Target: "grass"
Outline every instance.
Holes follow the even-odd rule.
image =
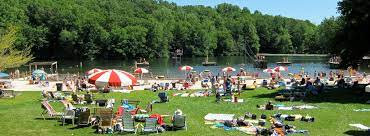
[[[311,123],[297,121],[288,123],[295,126],[299,129],[310,130],[310,135],[317,136],[356,135],[366,135],[364,132],[358,131],[354,128],[349,126],[350,123],[360,123],[366,125],[370,125],[370,119],[369,112],[354,112],[353,109],[366,108],[370,108],[370,105],[365,103],[366,98],[361,95],[348,90],[334,90],[304,101],[290,102],[281,102],[287,105],[293,105],[308,104],[318,106],[320,109],[308,110],[280,111],[268,111],[258,110],[256,107],[257,104],[263,104],[272,99],[275,91],[259,88],[255,91],[244,91],[240,97],[244,99],[244,103],[234,103],[222,102],[217,104],[214,97],[183,98],[181,97],[170,97],[170,103],[153,104],[153,113],[166,114],[172,115],[176,109],[180,109],[187,115],[188,131],[183,130],[172,132],[168,131],[159,135],[246,135],[243,133],[235,130],[229,131],[225,131],[222,129],[213,129],[208,125],[204,125],[204,116],[208,113],[218,113],[235,114],[240,117],[246,112],[252,112],[259,116],[263,113],[269,116],[279,112],[285,114],[294,114],[309,115],[315,117],[315,122]],[[40,106],[40,92],[20,92],[20,95],[13,99],[0,99],[0,135],[4,136],[13,135],[46,135],[50,136],[55,135],[99,135],[94,133],[95,129],[89,127],[74,129],[72,125],[61,126],[61,122],[54,120],[42,120],[40,114],[42,110]],[[140,100],[140,106],[143,107],[149,102],[153,100],[158,100],[157,93],[146,91],[138,91],[130,94],[112,93],[104,95],[99,94],[95,97],[104,98],[114,98],[118,101],[124,98]],[[59,103],[52,103],[56,106],[56,110],[62,111],[62,105]],[[169,91],[170,95],[175,91]],[[169,118],[165,121],[169,124]]]

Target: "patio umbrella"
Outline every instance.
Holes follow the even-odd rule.
[[[5,73],[0,72],[0,78],[10,77],[9,76],[9,75]]]
[[[149,73],[149,70],[148,70],[144,68],[138,68],[134,70],[134,73],[136,73],[140,74],[140,79],[142,79],[142,75],[145,73]]]
[[[224,72],[231,72],[236,71],[236,69],[231,67],[226,67],[221,70]]]
[[[274,68],[274,71],[279,72],[284,71],[288,71],[288,68],[285,66],[278,66]]]
[[[268,68],[262,71],[265,73],[276,73],[276,71],[274,69]]]
[[[107,86],[118,87],[131,85],[135,85],[137,83],[137,79],[131,74],[125,71],[117,70],[103,70],[105,71],[98,72],[88,76],[88,82],[95,85],[99,88]]]
[[[178,68],[180,69],[178,70],[185,71],[189,71],[193,70],[193,67],[189,66],[183,66]]]
[[[134,73],[138,73],[141,74],[145,73],[149,73],[149,70],[148,70],[144,68],[138,68],[134,70]]]
[[[39,77],[47,75],[46,74],[46,72],[42,70],[36,70],[32,72],[32,75],[36,77]]]
[[[103,71],[103,70],[96,68],[94,68],[86,72],[87,75],[89,75],[99,72]]]

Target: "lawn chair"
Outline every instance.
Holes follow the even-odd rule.
[[[93,102],[92,97],[92,95],[90,94],[84,94],[84,102],[85,100],[87,104],[91,104]]]
[[[106,107],[107,105],[107,100],[97,100],[95,101],[97,106],[100,107]]]
[[[122,132],[134,132],[136,135],[137,131],[137,130],[135,126],[134,121],[129,112],[125,112],[123,116],[122,117],[122,122],[123,128]]]
[[[80,112],[79,118],[77,119],[79,119],[78,122],[78,126],[89,126],[91,122],[91,116],[90,109],[86,109],[85,111]]]
[[[160,102],[169,102],[169,99],[166,92],[160,92],[158,95],[159,99],[160,97]]]
[[[64,114],[60,112],[56,112],[53,108],[49,103],[47,100],[45,100],[41,102],[41,106],[44,110],[41,114],[41,115],[45,121],[46,117],[45,119],[45,114],[47,114],[51,117],[60,117]]]
[[[100,109],[99,112],[99,124],[98,128],[102,130],[102,132],[105,132],[108,128],[112,128],[113,113],[112,109]]]
[[[186,116],[179,115],[175,115],[173,118],[172,125],[172,130],[184,129],[187,130],[186,117]]]
[[[64,114],[62,116],[62,125],[64,126],[66,118],[67,119],[68,119],[72,120],[72,124],[74,127],[75,117],[75,111],[73,110],[66,110]]]
[[[72,94],[72,99],[74,103],[79,104],[81,103],[80,99],[78,98],[77,94]]]
[[[143,133],[152,132],[156,132],[158,135],[157,123],[157,119],[153,118],[147,118],[146,117],[144,126],[142,130]]]

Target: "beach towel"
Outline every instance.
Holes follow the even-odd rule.
[[[207,121],[221,121],[232,120],[234,118],[234,114],[217,114],[209,113],[203,118]]]
[[[175,93],[171,96],[178,96],[182,95],[182,93]]]
[[[293,106],[294,109],[301,109],[299,110],[306,109],[315,109],[318,107],[307,105],[302,105],[300,106]]]
[[[369,112],[370,110],[370,109],[355,109],[352,111],[359,112]]]
[[[163,124],[164,126],[164,121],[162,116],[159,114],[152,114],[148,117],[151,118],[156,118],[157,119],[157,123],[162,126]]]
[[[180,95],[182,96],[180,97],[188,97],[189,95],[189,93],[185,93]]]
[[[277,107],[278,110],[293,110],[293,107]]]
[[[233,103],[235,102],[230,99],[224,99],[225,102],[233,102]],[[243,103],[245,101],[242,99],[238,99],[237,102],[239,103]]]
[[[253,127],[236,127],[235,129],[239,131],[243,132],[250,135],[256,135],[257,133],[257,128],[252,126]]]
[[[360,124],[348,124],[351,126],[356,127],[363,130],[370,130],[370,127],[368,127],[364,125]]]

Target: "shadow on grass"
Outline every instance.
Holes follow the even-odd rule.
[[[33,118],[36,120],[59,120],[56,118],[44,118],[46,119],[42,118]]]
[[[351,130],[344,132],[344,134],[352,136],[370,136],[370,131],[366,131],[356,130]]]
[[[317,95],[310,95],[304,98],[302,102],[313,103],[323,103],[321,102],[337,103],[345,104],[352,103],[359,103],[363,104],[370,99],[370,94],[366,93],[363,91],[358,89],[344,88],[335,88],[333,89],[327,89],[323,92]],[[269,98],[274,99],[276,95],[279,92],[275,91],[274,92],[256,95],[253,97],[258,98]]]

